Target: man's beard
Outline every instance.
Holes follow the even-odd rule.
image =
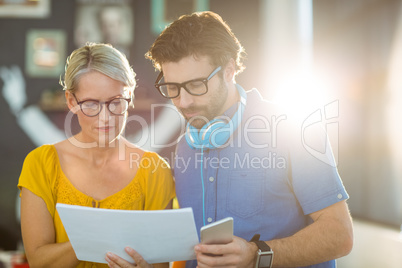
[[[223,84],[221,79],[218,89],[210,96],[210,100],[208,104],[203,106],[197,107],[192,107],[185,109],[178,109],[187,122],[189,122],[194,128],[200,129],[206,124],[210,121],[219,116],[222,115],[222,109],[227,99],[228,95],[228,90],[224,83]],[[184,115],[187,113],[193,113],[198,111],[202,111],[203,113],[199,115],[189,118]]]
[[[206,124],[214,118],[212,117],[208,117],[200,115],[201,116],[195,116],[189,119],[187,117],[186,120],[187,121],[193,126],[198,129],[200,129]]]

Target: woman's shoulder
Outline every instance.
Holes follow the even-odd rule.
[[[50,144],[46,144],[38,147],[29,152],[26,158],[30,160],[35,159],[43,161],[44,159],[53,158],[56,152],[55,147],[55,146]]]
[[[162,157],[159,153],[152,151],[144,151],[143,158],[145,160],[143,161],[148,160],[152,161],[154,165],[161,164],[165,164],[169,166],[168,161],[166,158]]]
[[[29,153],[24,160],[23,169],[30,172],[45,172],[47,173],[52,172],[56,172],[58,164],[58,159],[56,151],[54,145],[43,145],[36,148]]]
[[[60,142],[55,144],[54,145],[54,150],[59,156],[59,157],[64,155],[67,154],[73,154],[77,152],[77,147],[72,144],[69,140],[64,140]]]
[[[143,157],[152,158],[162,158],[157,152],[153,151],[143,150]]]
[[[153,176],[158,176],[167,172],[170,173],[170,165],[166,159],[156,152],[150,151],[144,151],[142,157],[141,157],[139,162],[137,162],[139,168],[138,172],[141,174],[146,175],[146,177]]]

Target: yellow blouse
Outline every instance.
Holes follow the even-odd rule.
[[[136,174],[132,181],[124,188],[118,192],[102,200],[95,200],[76,189],[66,177],[62,171],[56,149],[53,145],[43,145],[30,152],[25,159],[19,180],[18,188],[21,190],[23,187],[27,189],[44,200],[47,206],[49,212],[53,218],[56,235],[56,242],[60,243],[69,241],[68,237],[55,207],[57,203],[112,209],[131,210],[153,210],[164,209],[175,196],[174,182],[170,168],[168,163],[156,153],[150,152],[145,152],[142,158]],[[82,262],[76,267],[108,267],[106,264]]]

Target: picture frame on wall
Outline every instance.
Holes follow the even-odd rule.
[[[106,43],[110,44],[121,52],[125,54],[127,58],[130,58],[130,52],[134,39],[134,17],[132,4],[132,0],[104,0],[100,1],[90,0],[77,0],[75,19],[74,38],[75,46],[80,47],[84,45],[88,42]]]
[[[34,1],[30,0],[0,0],[0,18],[46,18],[50,16],[50,0],[38,0]]]
[[[190,14],[194,12],[203,11],[209,10],[209,0],[151,0],[151,18],[152,20],[151,25],[152,31],[155,35],[159,35],[164,29],[168,25],[180,16],[186,14]]]
[[[66,33],[62,30],[52,30],[32,29],[27,32],[26,41],[26,61],[25,70],[27,74],[32,77],[59,77],[63,73],[66,57]]]

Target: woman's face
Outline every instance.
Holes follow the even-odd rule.
[[[66,91],[66,96],[69,108],[77,115],[81,130],[81,142],[89,143],[96,142],[99,147],[105,147],[109,146],[117,139],[124,129],[127,117],[127,112],[120,116],[111,113],[107,107],[107,104],[101,103],[101,110],[98,115],[91,117],[84,114],[77,103],[88,100],[95,100],[101,102],[106,102],[116,98],[128,98],[127,94],[125,94],[125,85],[121,82],[113,79],[97,71],[91,71],[82,75],[78,83],[77,89],[74,95],[70,92]]]

